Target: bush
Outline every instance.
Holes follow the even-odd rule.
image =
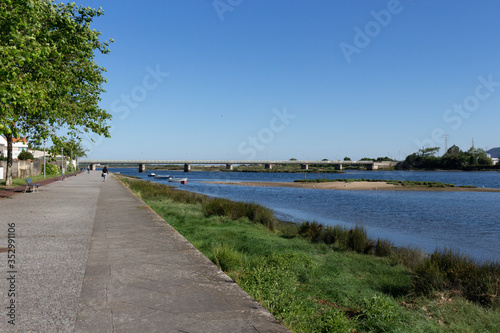
[[[375,255],[381,257],[387,257],[391,256],[392,252],[393,245],[390,241],[386,240],[381,240],[383,239],[378,238],[375,247]]]
[[[32,154],[30,152],[26,151],[22,151],[18,156],[17,158],[20,160],[33,160],[34,158]]]
[[[303,222],[299,228],[299,234],[303,237],[308,239],[314,243],[317,243],[323,240],[322,234],[324,227],[316,222]]]
[[[462,294],[467,299],[487,307],[498,305],[498,298],[500,290],[500,266],[498,263],[486,264],[478,264],[469,258],[454,251],[445,249],[436,251],[415,270],[415,275],[412,282],[414,290],[417,294],[427,295],[434,291],[449,291]]]
[[[61,174],[60,173],[60,167],[56,165],[50,164],[46,164],[46,174],[51,175]],[[43,174],[45,166],[42,166],[42,174]]]
[[[349,231],[348,248],[359,253],[364,253],[367,246],[367,240],[368,240],[366,232],[364,228],[359,226],[357,226]]]

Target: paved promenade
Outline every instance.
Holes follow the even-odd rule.
[[[41,187],[38,193],[19,194],[0,200],[0,291],[2,295],[0,322],[0,332],[288,332],[276,320],[137,197],[111,175],[104,183],[97,170],[89,175],[85,173]],[[15,262],[8,262],[7,251],[9,235],[11,246],[15,245]],[[8,323],[15,317],[15,327]]]

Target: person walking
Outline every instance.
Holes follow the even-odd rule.
[[[106,180],[106,177],[108,173],[107,165],[106,167],[105,165],[102,171],[103,182],[107,181]]]

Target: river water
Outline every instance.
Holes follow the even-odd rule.
[[[156,173],[189,178],[187,185],[178,185],[181,189],[233,200],[255,202],[273,209],[278,218],[292,222],[315,221],[325,225],[343,225],[349,227],[363,225],[368,232],[370,238],[383,238],[391,240],[397,246],[409,246],[431,252],[438,248],[451,248],[480,261],[500,261],[500,193],[474,192],[387,191],[325,190],[274,187],[254,187],[208,184],[204,181],[252,181],[287,182],[305,178],[303,174],[227,172],[209,172],[195,171],[188,173],[180,171],[155,171]],[[438,181],[457,185],[473,185],[480,187],[500,188],[500,172],[469,172],[347,171],[342,174],[327,174],[325,178],[352,178]],[[112,168],[110,172],[117,172],[163,183],[167,181],[146,177],[151,172],[140,173],[134,168]],[[318,174],[306,174],[309,179],[318,178]]]

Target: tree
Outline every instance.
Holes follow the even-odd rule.
[[[49,0],[4,0],[0,6],[0,131],[7,139],[7,170],[6,185],[12,184],[12,142],[14,137],[27,136],[30,141],[38,141],[49,137],[56,141],[60,132],[65,131],[69,136],[75,138],[84,132],[91,132],[109,137],[109,127],[106,123],[112,116],[98,106],[100,92],[104,92],[102,85],[105,81],[102,73],[106,71],[94,62],[94,50],[104,54],[108,53],[108,42],[99,41],[100,32],[91,29],[90,24],[94,17],[103,15],[103,11],[73,4],[56,4]]]
[[[64,156],[68,156],[77,157],[77,158],[87,156],[87,150],[84,149],[80,141],[76,141],[75,139],[56,138],[54,145],[50,150],[53,154],[60,154],[62,149]]]
[[[434,147],[430,148],[427,148],[419,149],[417,153],[419,155],[424,158],[426,158],[432,156],[436,156],[436,155],[440,149],[439,147]]]
[[[351,161],[351,158],[346,156],[345,158],[344,156],[344,161]]]

